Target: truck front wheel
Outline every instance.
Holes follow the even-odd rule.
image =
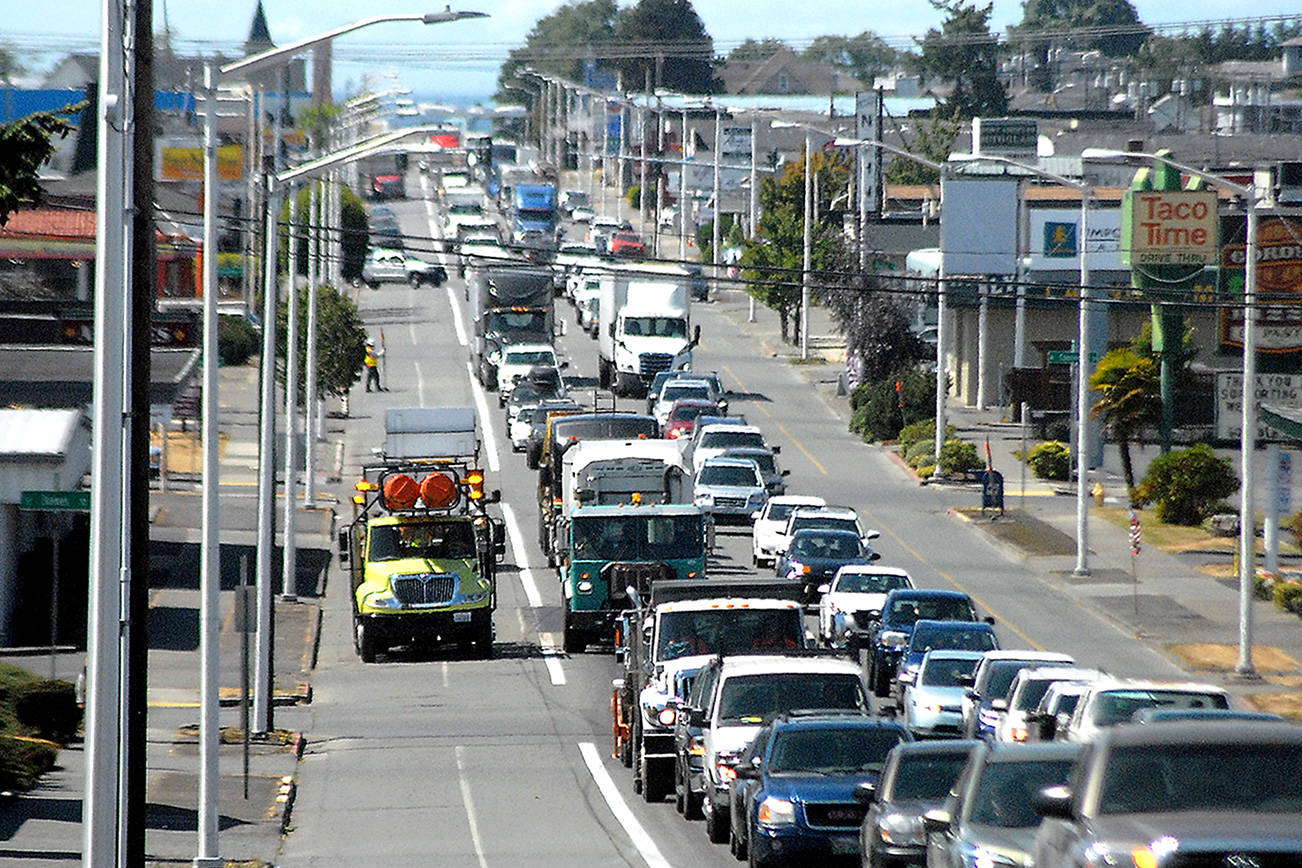
[[[568,654],[580,653],[586,650],[586,643],[581,632],[572,625],[570,612],[567,608],[564,615],[563,638],[562,650]]]
[[[374,663],[378,652],[378,643],[374,629],[368,627],[365,620],[358,618],[355,622],[355,646],[363,663]]]

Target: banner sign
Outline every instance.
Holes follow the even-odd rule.
[[[201,181],[203,177],[203,148],[173,147],[163,147],[161,151],[160,170],[160,177],[165,180],[190,180]],[[243,177],[244,160],[242,144],[231,144],[217,147],[217,172],[220,180],[238,180]]]
[[[1239,441],[1241,432],[1242,420],[1242,394],[1243,382],[1242,373],[1237,371],[1217,372],[1216,380],[1215,429],[1217,439],[1223,441]],[[1258,374],[1256,378],[1256,395],[1258,403],[1265,403],[1284,408],[1302,408],[1302,374]],[[1282,442],[1286,439],[1278,432],[1259,421],[1257,438],[1262,441]]]

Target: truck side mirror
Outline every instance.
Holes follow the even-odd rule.
[[[349,538],[350,530],[346,528],[338,531],[338,552],[340,565],[348,565],[350,562],[350,542]]]
[[[495,546],[505,546],[506,530],[505,525],[499,522],[492,523],[493,542]]]
[[[781,454],[781,445],[775,445],[770,447],[770,451],[775,455]]]
[[[693,339],[692,341],[693,345],[699,344],[700,338],[700,328],[699,324],[694,327],[693,332]]]
[[[486,504],[492,504],[499,503],[501,499],[501,491],[498,489],[494,489],[482,500]]]

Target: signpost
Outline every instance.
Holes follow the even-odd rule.
[[[59,491],[29,490],[20,492],[19,509],[61,513],[72,512],[90,512],[90,491]],[[58,619],[61,563],[59,554],[61,542],[66,530],[63,517],[51,518],[51,592],[50,615],[50,680],[56,679],[56,649],[58,645],[59,623]]]
[[[1129,529],[1128,533],[1132,574],[1132,600],[1135,612],[1138,612],[1137,587],[1138,581],[1137,577],[1136,558],[1141,554],[1142,529],[1139,516],[1133,508],[1128,511],[1129,519]]]

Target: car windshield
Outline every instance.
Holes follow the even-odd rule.
[[[707,464],[701,471],[698,481],[701,485],[712,486],[757,487],[762,484],[757,471],[754,466],[731,465],[717,465]]]
[[[769,673],[733,676],[724,682],[719,700],[719,719],[724,722],[757,724],[774,715],[794,709],[850,709],[869,714],[869,705],[859,677],[851,674],[801,672],[797,673]]]
[[[708,387],[700,384],[671,384],[666,386],[661,395],[661,402],[670,403],[683,399],[709,400],[710,396]]]
[[[516,421],[527,424],[532,423],[535,408],[526,406],[520,409],[516,416]]]
[[[773,454],[766,451],[762,452],[757,451],[752,453],[750,452],[740,453],[735,457],[743,457],[756,463],[763,474],[774,474],[776,470],[775,460]]]
[[[888,798],[897,800],[910,799],[938,800],[944,798],[953,785],[968,759],[967,751],[950,755],[935,754],[905,755],[901,757],[894,776],[891,792],[886,794]]]
[[[367,559],[371,561],[381,561],[411,558],[469,558],[475,555],[473,532],[469,521],[450,521],[446,522],[411,523],[373,526],[370,532]]]
[[[802,644],[804,635],[803,617],[797,608],[784,609],[719,609],[667,612],[660,616],[656,641],[656,660],[671,660],[685,656],[701,654],[730,654],[751,651],[782,651],[796,649]]]
[[[1042,818],[1031,806],[1032,796],[1043,788],[1065,784],[1072,765],[1072,759],[1026,760],[991,763],[986,765],[975,788],[969,815],[971,822],[1007,828],[1030,828],[1038,826]]]
[[[856,519],[827,516],[811,516],[798,514],[792,519],[791,532],[806,528],[820,528],[849,531],[858,535],[860,530]]]
[[[575,518],[571,524],[571,530],[575,557],[582,560],[615,561],[638,559],[655,561],[699,557],[703,548],[703,534],[700,516],[686,514],[673,516],[612,516]]]
[[[459,215],[478,215],[483,213],[482,208],[479,204],[473,203],[459,203],[449,206],[449,213]]]
[[[1135,712],[1145,708],[1158,708],[1183,709],[1208,708],[1225,709],[1229,707],[1227,698],[1224,694],[1192,691],[1121,690],[1103,692],[1095,701],[1092,713],[1093,722],[1100,726],[1108,726],[1130,721]]]
[[[1099,814],[1154,813],[1177,811],[1238,811],[1273,814],[1302,812],[1302,755],[1295,744],[1254,743],[1248,744],[1157,745],[1131,746],[1115,749],[1106,767],[1098,810]]]
[[[790,503],[771,503],[765,520],[785,523],[794,510],[801,507],[803,505]]]
[[[880,771],[890,750],[905,739],[904,731],[894,728],[829,728],[820,729],[794,729],[778,733],[772,744],[768,762],[768,772],[775,775],[817,773],[826,775],[851,774]]]
[[[860,557],[865,553],[862,544],[857,538],[839,534],[824,534],[810,533],[795,540],[790,547],[790,554],[796,557],[838,559],[846,559]]]
[[[993,698],[1005,698],[1011,685],[1019,672],[1030,666],[1039,664],[1026,661],[1008,660],[992,662],[989,666],[985,679],[985,683],[980,688],[982,705],[988,707]]]
[[[645,316],[639,317],[627,317],[624,321],[624,333],[628,336],[637,336],[683,338],[687,332],[687,322],[680,318]]]
[[[891,604],[887,619],[890,623],[901,624],[912,624],[921,619],[940,620],[976,620],[970,603],[965,597],[935,597],[894,600]]]
[[[843,575],[836,580],[834,591],[850,593],[885,593],[898,588],[908,587],[908,581],[904,576],[889,574],[848,573]]]
[[[699,444],[701,448],[714,448],[723,449],[741,447],[757,447],[761,448],[765,446],[763,436],[759,431],[741,431],[717,430],[704,433]]]
[[[998,644],[993,632],[985,629],[916,629],[911,636],[909,650],[913,653],[920,653],[936,649],[944,649],[978,651],[997,650]]]
[[[694,420],[704,412],[716,413],[718,409],[716,405],[710,404],[682,404],[674,406],[669,415],[670,421],[687,421]]]
[[[979,658],[964,659],[958,658],[933,657],[928,659],[922,668],[919,678],[919,683],[923,685],[941,687],[954,687],[959,685],[959,678],[964,675],[970,675],[974,670]]]
[[[1048,690],[1053,681],[1048,679],[1031,679],[1023,682],[1013,696],[1009,705],[1010,709],[1024,711],[1036,708],[1043,697]]]
[[[551,366],[555,366],[556,360],[552,350],[535,350],[533,351],[510,351],[506,353],[505,363],[511,365],[532,365],[537,364]]]

